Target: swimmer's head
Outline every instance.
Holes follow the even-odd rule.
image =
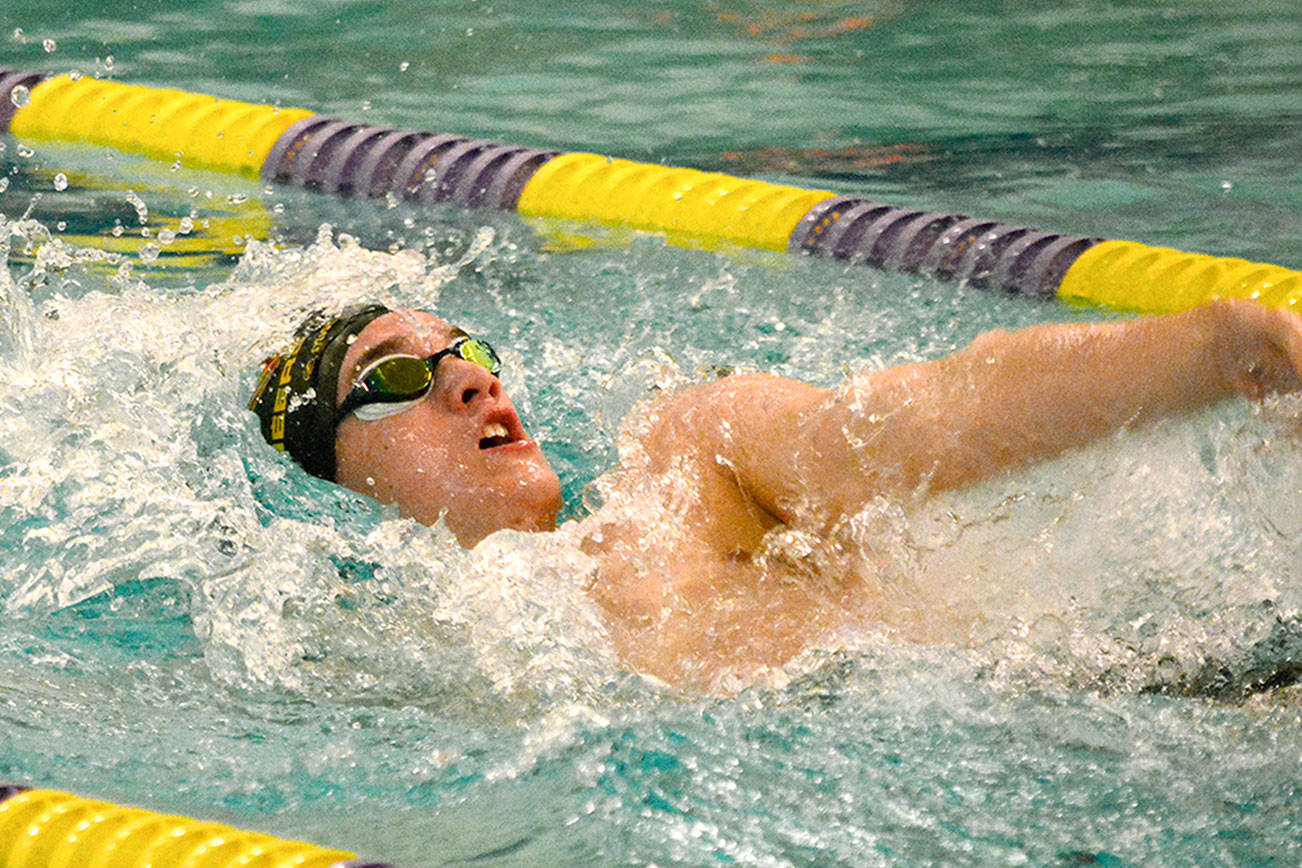
[[[495,530],[508,528],[532,531],[552,529],[560,504],[560,484],[535,441],[528,436],[498,378],[496,356],[486,344],[430,314],[413,310],[390,311],[379,306],[354,309],[338,317],[334,325],[313,319],[299,329],[301,353],[320,347],[320,362],[300,379],[314,378],[310,400],[304,388],[291,388],[286,401],[286,423],[294,411],[306,414],[291,443],[287,424],[284,449],[309,471],[395,506],[404,514],[429,525],[442,518],[464,546],[471,546]],[[290,384],[296,383],[293,352],[269,367],[251,405],[263,420],[263,433],[274,446],[276,389],[288,365]],[[305,443],[310,436],[329,443]]]

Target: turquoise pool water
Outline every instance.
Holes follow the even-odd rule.
[[[294,470],[263,447],[243,406],[258,361],[311,305],[372,295],[433,307],[503,350],[507,386],[564,478],[568,516],[582,515],[586,487],[614,458],[618,423],[653,385],[699,378],[709,365],[755,366],[829,385],[849,370],[941,354],[991,327],[1106,315],[1000,297],[949,284],[758,252],[705,252],[487,214],[325,198],[93,150],[5,142],[1,204],[11,248],[0,341],[0,776],[339,846],[397,864],[1295,865],[1302,849],[1302,704],[1287,690],[1242,700],[1241,686],[1298,660],[1300,451],[1285,431],[1297,408],[1224,406],[935,503],[918,513],[878,516],[891,570],[904,581],[949,581],[984,619],[970,647],[958,652],[851,634],[793,667],[786,679],[722,699],[662,691],[618,670],[578,586],[585,567],[569,535],[499,537],[472,552]],[[101,75],[408,126],[721,170],[918,206],[1302,266],[1301,10],[1275,3],[804,3],[476,3],[26,3],[0,34],[0,65]]]

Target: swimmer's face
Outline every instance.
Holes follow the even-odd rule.
[[[403,514],[430,525],[442,516],[461,544],[469,547],[498,529],[551,530],[561,503],[559,481],[537,445],[526,433],[500,381],[483,366],[449,354],[439,361],[429,393],[406,411],[367,422],[350,412],[336,428],[336,480],[349,488],[397,506]],[[386,355],[402,354],[426,358],[448,347],[461,333],[430,313],[397,309],[376,319],[364,328],[345,355],[338,382],[338,403],[342,405],[364,368]]]

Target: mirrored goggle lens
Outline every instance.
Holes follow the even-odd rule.
[[[499,374],[501,369],[501,362],[493,348],[485,341],[471,337],[466,337],[453,344],[450,348],[458,357],[466,361],[483,367],[495,376]]]
[[[424,359],[408,356],[394,356],[381,361],[362,377],[362,384],[370,400],[384,402],[412,400],[423,396],[432,383],[432,374]]]

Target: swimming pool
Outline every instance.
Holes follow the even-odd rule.
[[[970,652],[920,648],[860,635],[790,671],[791,682],[720,699],[663,692],[619,672],[573,579],[582,570],[566,537],[505,537],[471,553],[292,470],[262,447],[242,404],[259,358],[311,304],[378,293],[436,307],[504,350],[507,383],[563,476],[569,514],[579,514],[589,481],[613,460],[618,423],[648,389],[718,364],[763,367],[828,385],[852,368],[939,354],[992,327],[1099,314],[1003,298],[948,284],[760,252],[684,250],[651,237],[534,226],[508,215],[324,198],[88,149],[42,147],[29,154],[8,140],[4,216],[35,216],[15,237],[4,321],[3,449],[0,775],[339,846],[404,866],[451,863],[1064,864],[1286,863],[1298,860],[1299,706],[1286,695],[1240,703],[1179,695],[1182,684],[1207,687],[1206,660],[1224,660],[1232,678],[1298,653],[1274,623],[1299,608],[1296,448],[1270,417],[1227,406],[941,502],[919,515],[882,514],[882,539],[904,581],[956,575],[989,626]],[[595,150],[1045,226],[1298,266],[1302,258],[1296,109],[1302,13],[1269,4],[1067,4],[992,14],[986,4],[585,4],[478,4],[193,4],[180,8],[26,6],[0,64],[113,77],[543,147]],[[1005,594],[971,591],[1012,576]],[[120,248],[130,263],[96,261]]]

